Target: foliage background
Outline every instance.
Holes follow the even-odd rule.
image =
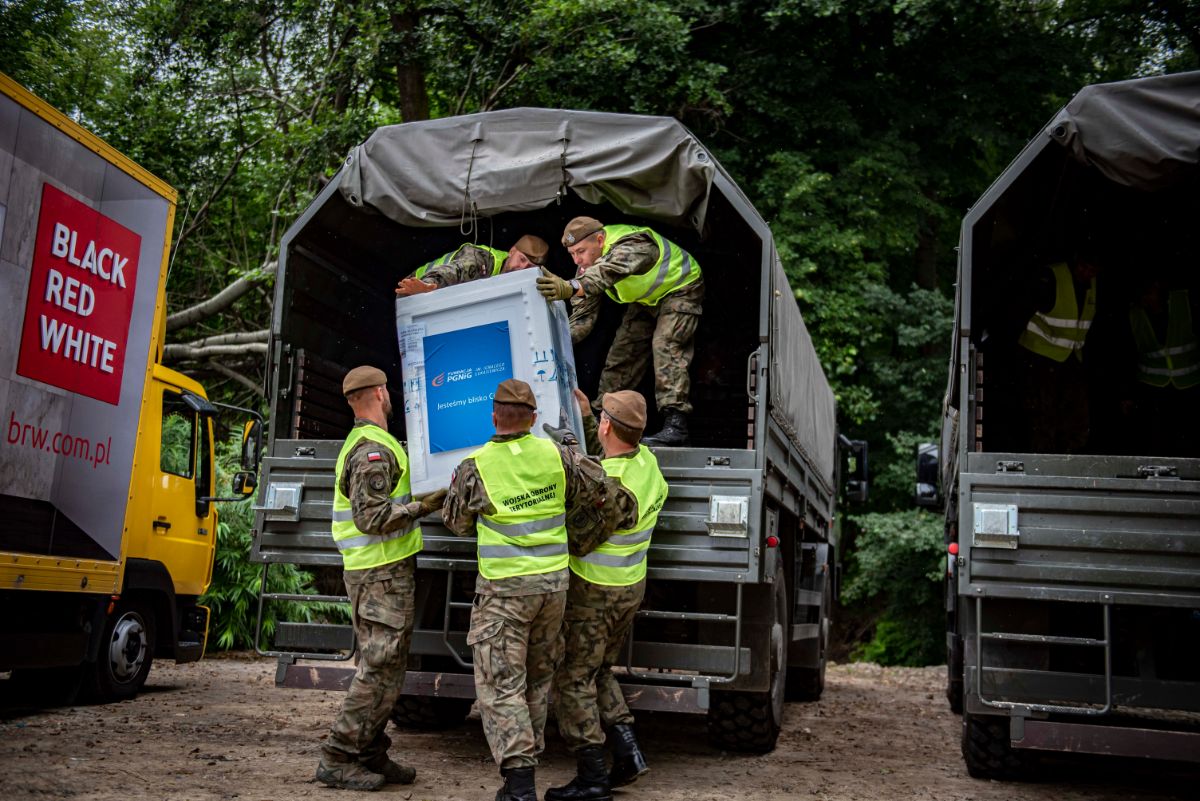
[[[940,518],[910,510],[913,445],[936,437],[945,373],[958,223],[963,213],[1053,112],[1084,84],[1198,68],[1200,6],[1187,0],[726,0],[251,0],[234,4],[195,0],[4,0],[0,5],[0,68],[181,190],[169,288],[169,362],[202,380],[217,397],[243,405],[261,402],[270,294],[279,238],[352,147],[380,125],[450,114],[527,105],[675,115],[717,155],[768,221],[838,399],[843,433],[872,443],[873,501],[845,527],[849,575],[841,628],[848,647],[882,662],[940,662]],[[243,643],[246,528],[244,513],[226,510],[213,600],[218,606],[219,645]]]

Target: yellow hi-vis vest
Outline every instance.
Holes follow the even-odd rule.
[[[700,267],[685,250],[661,236],[650,228],[624,225],[610,225],[603,228],[605,239],[602,255],[606,255],[619,240],[637,234],[648,234],[659,248],[659,259],[653,267],[644,273],[623,278],[605,292],[613,299],[622,303],[639,303],[649,306],[655,306],[669,293],[695,282],[701,275]]]
[[[562,458],[557,447],[550,441],[527,434],[516,439],[500,442],[490,441],[471,454],[488,497],[497,511],[494,516],[478,515],[476,523],[478,547],[478,569],[483,578],[492,580],[557,571],[568,566],[568,544],[565,513],[566,479]]]
[[[1165,345],[1161,344],[1144,309],[1140,307],[1130,308],[1130,320],[1132,331],[1139,354],[1138,375],[1140,381],[1155,387],[1165,387],[1172,384],[1179,389],[1187,389],[1200,383],[1200,353],[1192,324],[1188,290],[1171,290],[1169,294],[1167,335]]]
[[[1019,344],[1033,352],[1061,363],[1073,354],[1078,359],[1082,359],[1082,348],[1095,313],[1096,297],[1096,282],[1093,277],[1086,293],[1082,311],[1078,307],[1074,286],[1070,270],[1064,262],[1051,265],[1056,281],[1056,297],[1054,305],[1049,313],[1035,312],[1018,339]]]
[[[415,520],[411,527],[379,535],[363,533],[355,527],[350,500],[342,491],[342,478],[346,460],[352,449],[363,439],[370,440],[389,450],[398,462],[400,477],[388,495],[394,504],[411,502],[408,458],[399,442],[387,431],[375,425],[362,425],[351,430],[336,460],[332,521],[332,537],[342,556],[345,570],[359,570],[375,567],[404,559],[420,551],[423,546],[421,530]]]
[[[667,497],[668,486],[659,468],[656,456],[645,446],[640,444],[636,455],[602,459],[602,465],[608,475],[618,479],[637,499],[639,516],[633,528],[616,531],[592,553],[582,557],[570,556],[570,569],[577,575],[594,584],[612,586],[630,586],[646,577],[648,549],[659,513]]]
[[[499,275],[508,256],[508,252],[481,245],[472,245],[468,242],[455,250],[447,253],[419,267],[413,274],[418,279],[422,278],[430,268],[450,263],[456,255],[466,247],[475,247],[491,254],[494,261],[491,276]]]

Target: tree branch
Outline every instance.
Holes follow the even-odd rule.
[[[166,326],[168,332],[180,329],[223,311],[248,292],[263,278],[274,273],[279,263],[274,260],[265,264],[261,270],[250,275],[240,277],[212,297],[168,316]]]
[[[169,344],[164,346],[163,357],[164,361],[176,361],[210,359],[217,357],[230,357],[252,355],[266,355],[269,346],[265,343],[248,343],[233,345],[220,345],[198,346],[190,344]]]
[[[262,387],[252,379],[244,375],[213,360],[206,361],[206,367],[239,383],[254,392],[256,396],[261,397],[265,394]]]

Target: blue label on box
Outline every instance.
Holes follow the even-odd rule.
[[[492,416],[492,402],[498,383],[513,377],[511,347],[507,320],[446,333],[427,336],[422,340],[425,357],[426,391],[430,453],[438,453],[481,445],[493,435]]]

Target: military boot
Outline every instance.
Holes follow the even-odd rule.
[[[351,762],[328,762],[322,758],[316,772],[316,779],[330,787],[341,789],[372,791],[382,788],[386,782],[385,777],[368,769],[359,763]]]
[[[686,414],[674,409],[665,409],[664,414],[664,425],[661,431],[654,435],[642,438],[641,443],[650,446],[684,447],[688,445],[688,431]]]
[[[384,753],[363,761],[362,765],[372,772],[382,775],[388,784],[410,784],[415,781],[416,773],[414,768],[397,763],[389,758]]]
[[[496,801],[537,801],[535,782],[535,771],[533,767],[518,767],[514,768],[502,768],[501,772],[505,780],[504,786],[496,793]]]
[[[581,749],[577,754],[577,775],[570,783],[562,787],[548,789],[545,795],[545,801],[611,801],[612,797],[603,749],[597,746]]]
[[[648,772],[649,768],[635,736],[632,726],[627,724],[615,724],[609,731],[608,739],[614,753],[614,763],[608,778],[609,786],[613,788],[625,786],[634,782],[641,776]]]

